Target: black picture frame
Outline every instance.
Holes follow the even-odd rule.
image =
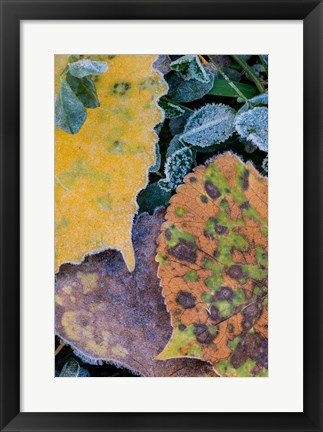
[[[0,0],[1,10],[1,238],[1,295],[0,299],[1,317],[1,391],[0,396],[1,420],[0,431],[164,431],[299,431],[314,432],[323,430],[322,363],[323,334],[322,329],[322,204],[323,166],[322,162],[323,112],[322,60],[323,56],[323,2],[315,0],[158,0],[114,1],[64,0]],[[304,413],[41,413],[20,413],[20,257],[20,149],[19,145],[20,123],[19,99],[20,95],[20,20],[59,20],[64,19],[86,20],[105,19],[204,19],[303,20],[304,28],[304,323]],[[298,317],[289,316],[290,322]]]

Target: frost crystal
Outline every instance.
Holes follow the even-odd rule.
[[[93,61],[86,59],[85,60],[81,60],[70,64],[69,71],[71,75],[78,78],[82,78],[89,75],[99,75],[108,70],[108,66],[106,62],[98,61]]]
[[[171,63],[170,68],[179,72],[180,72],[184,80],[189,80],[194,79],[199,81],[203,83],[207,83],[210,81],[210,77],[207,75],[206,71],[197,55],[186,55],[181,57],[177,60]]]
[[[249,102],[255,104],[259,104],[268,105],[268,95],[267,93],[263,93],[263,94],[258,95],[250,99],[249,98]]]
[[[165,116],[165,117],[170,119],[175,118],[177,118],[181,116],[185,113],[185,110],[178,105],[176,105],[167,100],[163,99],[160,99],[158,103],[160,107],[164,110]]]
[[[242,138],[255,144],[260,150],[264,151],[268,151],[268,108],[264,107],[257,107],[253,109],[238,115],[237,116],[235,122],[235,127],[238,133]]]
[[[150,167],[149,172],[152,173],[156,173],[159,171],[161,164],[161,160],[160,147],[158,143],[156,143],[155,146],[155,161],[154,165]]]
[[[219,144],[227,140],[234,133],[234,127],[235,111],[226,105],[220,104],[210,104],[204,106],[192,114],[185,126],[184,132],[180,139],[197,147],[207,147],[215,144]]]
[[[214,73],[209,70],[205,70],[209,80],[208,82],[202,82],[196,79],[183,80],[182,76],[178,72],[173,72],[165,76],[169,85],[169,89],[168,96],[170,98],[175,102],[189,102],[200,99],[212,89],[214,82]]]
[[[55,122],[57,127],[63,130],[68,133],[73,134],[77,133],[80,129],[86,119],[87,115],[86,111],[81,101],[77,97],[72,90],[69,85],[66,81],[62,80],[59,91],[55,101]]]
[[[185,147],[174,152],[167,160],[165,165],[165,169],[166,179],[160,180],[159,185],[162,189],[166,191],[170,191],[176,188],[182,181],[185,176],[190,170],[193,160],[193,153],[191,149]]]
[[[267,175],[268,173],[268,154],[264,160],[263,160],[262,164],[262,168]]]
[[[173,154],[176,151],[186,146],[180,141],[179,136],[180,135],[175,135],[171,141],[170,141],[166,154],[166,159],[170,158]]]

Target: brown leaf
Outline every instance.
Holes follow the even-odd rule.
[[[157,258],[160,263],[158,272],[172,321],[173,333],[169,342],[157,358],[164,359],[188,356],[198,358],[212,363],[220,374],[227,376],[266,376],[268,359],[267,264],[267,179],[263,178],[250,163],[245,164],[236,156],[226,153],[217,157],[206,166],[200,166],[192,173],[186,176],[184,185],[179,186],[167,210],[166,221],[163,225],[159,241]]]
[[[62,266],[56,278],[56,332],[61,338],[88,358],[108,360],[125,366],[145,376],[215,376],[211,366],[204,362],[193,359],[175,359],[164,361],[153,359],[166,344],[171,335],[170,318],[165,306],[157,276],[156,249],[156,239],[159,233],[164,214],[164,210],[160,210],[152,216],[145,214],[140,216],[133,230],[133,241],[136,259],[136,270],[130,274],[119,251],[110,251],[89,257],[80,265],[75,266],[68,264]]]

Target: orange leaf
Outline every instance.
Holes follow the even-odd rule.
[[[201,166],[185,177],[185,184],[178,187],[176,195],[172,198],[159,240],[157,259],[160,263],[158,272],[173,326],[173,334],[167,346],[156,358],[165,359],[185,356],[198,358],[212,363],[220,374],[226,376],[267,376],[267,335],[268,329],[267,304],[267,179],[263,178],[250,163],[245,164],[236,156],[226,153],[217,157],[206,166]]]

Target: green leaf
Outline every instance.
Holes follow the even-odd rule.
[[[268,55],[261,55],[262,58],[264,62],[268,65]]]
[[[206,147],[226,141],[234,132],[234,127],[235,111],[227,105],[221,104],[210,104],[204,106],[193,113],[188,120],[185,126],[184,131],[180,138],[184,142],[200,147]]]
[[[255,74],[261,79],[265,79],[266,77],[266,71],[263,65],[261,64],[255,64],[251,67]]]
[[[140,212],[148,212],[149,214],[153,214],[155,209],[159,207],[167,207],[168,203],[171,196],[171,191],[166,191],[160,187],[157,181],[156,183],[152,183],[145,188],[138,196],[137,201],[139,206]]]
[[[79,375],[77,376],[82,377],[90,377],[90,374],[88,370],[84,368],[81,367],[79,373]]]
[[[268,95],[267,93],[263,93],[263,94],[258,95],[250,99],[249,98],[249,102],[253,104],[257,104],[268,105]]]
[[[170,133],[174,136],[178,134],[181,134],[183,131],[188,118],[189,118],[192,113],[190,112],[185,112],[182,116],[172,119],[169,120],[169,127]]]
[[[166,118],[170,119],[179,117],[184,114],[187,111],[178,105],[173,103],[165,98],[161,98],[158,102],[159,106],[164,110],[165,116]]]
[[[265,174],[268,175],[268,154],[264,160],[263,160],[262,164],[262,168]]]
[[[180,135],[175,135],[172,140],[171,140],[167,149],[166,156],[166,160],[170,157],[171,157],[174,152],[185,147],[187,147],[179,140]]]
[[[194,161],[194,154],[192,150],[188,146],[175,151],[166,161],[165,170],[166,178],[158,181],[160,188],[161,188],[168,192],[174,190],[178,185],[182,183],[184,176],[189,172]]]
[[[210,78],[206,72],[206,70],[202,64],[198,56],[196,55],[185,55],[170,64],[170,68],[180,73],[184,80],[188,81],[189,80],[194,79],[200,82],[204,83],[208,83],[210,80]]]
[[[90,377],[90,373],[84,368],[80,367],[79,363],[78,362],[75,358],[71,357],[64,365],[62,369],[60,374],[57,375],[60,377]]]
[[[106,62],[98,61],[93,61],[86,59],[84,59],[70,64],[69,69],[70,74],[77,78],[82,78],[89,75],[99,75],[108,70],[108,66]]]
[[[214,74],[210,71],[206,69],[206,73],[209,78],[209,82],[203,83],[195,79],[192,79],[187,81],[182,78],[180,74],[175,72],[167,74],[165,77],[168,83],[169,87],[168,97],[175,102],[190,102],[201,98],[208,93],[212,89],[214,80]]]
[[[64,365],[61,372],[59,376],[62,377],[78,377],[79,375],[80,369],[81,369],[79,364],[72,356]]]
[[[249,110],[250,109],[250,105],[249,102],[247,102],[238,110],[237,114],[240,114]]]
[[[252,56],[253,55],[241,55],[237,56],[240,57],[243,61],[247,62]]]
[[[240,73],[236,70],[228,67],[224,67],[223,70],[223,71],[231,81],[235,82],[239,82],[241,78],[241,77]],[[224,80],[224,79],[219,73],[218,79],[220,79]]]
[[[208,94],[217,96],[228,97],[237,97],[239,96],[236,91],[232,88],[226,80],[220,79],[215,79],[213,85]],[[235,86],[244,94],[247,99],[251,98],[255,96],[259,93],[256,87],[248,84],[241,83],[234,81],[232,81]]]
[[[264,151],[268,151],[268,107],[257,107],[248,111],[237,115],[235,121],[235,128],[241,138],[251,142],[257,146],[260,150]]]
[[[66,79],[67,83],[68,83],[72,90],[86,108],[95,108],[100,106],[96,90],[95,85],[92,80],[88,77],[81,78],[77,78],[68,73]]]
[[[55,105],[55,122],[57,127],[63,130],[68,133],[73,134],[77,133],[80,129],[84,122],[87,116],[86,111],[81,101],[77,97],[72,90],[69,85],[64,79],[61,82],[59,91],[56,98]]]

